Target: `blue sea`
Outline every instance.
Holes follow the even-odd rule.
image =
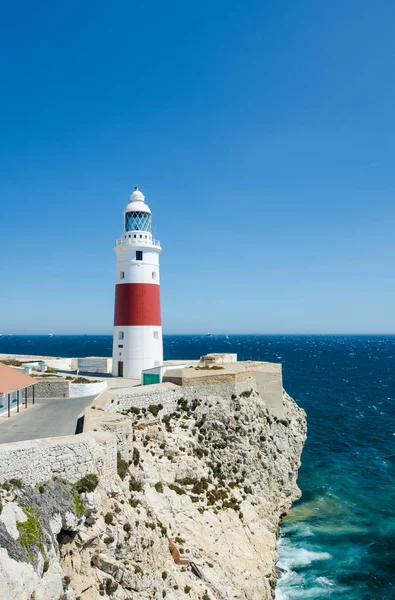
[[[395,336],[191,336],[168,336],[164,337],[165,359],[196,359],[202,354],[213,351],[237,352],[240,359],[259,359],[283,363],[284,387],[306,411],[308,419],[308,437],[302,459],[299,482],[303,495],[284,522],[279,545],[281,576],[277,591],[277,600],[309,599],[358,600],[395,600]],[[62,356],[111,355],[111,336],[35,336],[25,337],[0,337],[0,352]]]

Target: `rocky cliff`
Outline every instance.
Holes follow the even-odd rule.
[[[0,600],[98,600],[103,596],[115,599],[164,598],[269,600],[273,598],[276,579],[276,543],[281,519],[299,495],[296,479],[306,432],[305,414],[287,394],[283,394],[283,418],[274,417],[256,390],[245,390],[238,394],[190,394],[187,398],[179,395],[170,409],[159,403],[140,408],[135,406],[122,410],[130,425],[128,438],[130,460],[125,461],[125,448],[118,458],[118,471],[109,483],[93,473],[72,484],[63,480],[55,480],[32,487],[19,480],[10,480],[0,489]]]

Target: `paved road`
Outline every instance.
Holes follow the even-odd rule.
[[[89,405],[96,396],[90,396],[82,398],[50,399],[43,399],[37,400],[34,406],[27,409],[21,407],[20,413],[15,415],[11,419],[0,420],[0,444],[5,443],[27,440],[61,436],[75,434],[78,417],[83,411],[86,406]]]

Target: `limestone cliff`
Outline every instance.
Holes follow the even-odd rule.
[[[97,600],[104,596],[115,599],[164,598],[269,600],[273,598],[276,579],[276,544],[280,521],[299,494],[296,479],[306,432],[305,414],[287,394],[283,394],[283,419],[276,418],[256,391],[245,390],[237,394],[219,394],[213,389],[208,394],[190,390],[188,395],[175,394],[173,405],[152,404],[144,408],[134,405],[122,410],[130,425],[130,433],[118,459],[118,472],[108,484],[93,475],[73,484],[58,479],[32,488],[19,481],[10,481],[1,491],[2,511],[0,515],[0,600]],[[130,460],[124,460],[129,450]]]

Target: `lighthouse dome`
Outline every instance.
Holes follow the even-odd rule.
[[[143,193],[136,187],[130,197],[129,203],[126,207],[124,212],[136,211],[143,212],[151,214],[151,211],[149,207],[145,202],[145,197]]]
[[[130,231],[146,231],[151,232],[151,211],[149,207],[145,202],[145,195],[136,187],[130,197],[130,200],[124,211],[125,221],[125,232]]]

